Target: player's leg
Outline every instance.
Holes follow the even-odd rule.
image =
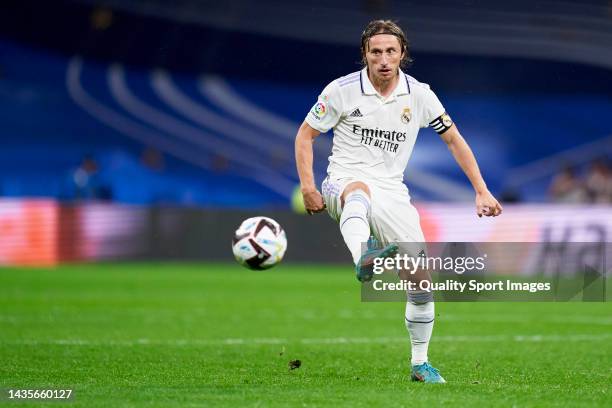
[[[322,185],[322,193],[329,215],[339,223],[341,233],[350,252],[356,267],[357,280],[364,281],[370,280],[373,274],[373,260],[377,257],[391,256],[394,252],[394,247],[371,247],[362,254],[362,247],[368,240],[370,236],[371,191],[369,186],[363,182],[351,179],[333,179],[327,176]]]
[[[334,179],[328,176],[322,183],[322,193],[328,213],[339,225],[341,232],[355,264],[357,265],[361,255],[361,243],[367,241],[370,235],[370,227],[369,223],[370,209],[370,189],[365,183],[351,179]]]
[[[371,201],[371,195],[369,187],[363,182],[359,181],[355,181],[346,185],[341,194],[341,201],[342,211],[339,222],[341,233],[356,265],[358,264],[362,254],[362,244],[368,241],[370,234],[370,222],[369,224]]]
[[[420,226],[420,221],[418,213],[412,205],[407,191],[398,188],[399,191],[385,192],[381,200],[385,205],[377,205],[372,212],[371,219],[372,226],[384,242],[396,241],[400,248],[400,254],[405,253],[411,256],[417,256],[425,249],[425,239]],[[435,368],[431,367],[428,362],[428,348],[434,326],[434,305],[432,292],[420,291],[409,291],[405,312],[405,323],[411,339],[411,355],[412,377],[414,381],[433,382],[439,383],[444,381]],[[415,271],[400,271],[400,278],[413,281],[419,287],[418,282],[425,279],[430,280],[429,273],[425,270]]]
[[[411,344],[411,377],[413,381],[417,381],[429,383],[444,383],[445,381],[436,369],[429,364],[428,357],[428,347],[433,331],[435,316],[435,308],[434,304],[433,293],[429,291],[415,290],[407,293],[408,298],[405,311],[405,324],[410,336]],[[401,277],[410,280],[418,284],[425,279],[431,281],[428,271],[420,270],[408,277],[403,276]]]
[[[370,281],[373,277],[374,261],[377,258],[385,258],[394,255],[397,251],[397,245],[392,243],[382,247],[370,247],[366,248],[366,243],[369,239],[371,234],[370,222],[371,208],[370,202],[374,196],[369,187],[364,182],[356,181],[347,185],[343,191],[341,198],[343,208],[340,220],[340,228],[344,239],[353,257],[357,279],[362,282]]]

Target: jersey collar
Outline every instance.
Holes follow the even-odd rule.
[[[367,72],[367,67],[361,70],[360,77],[360,83],[362,94],[367,95],[376,95],[377,92],[370,81]],[[399,81],[397,86],[393,93],[395,96],[406,94],[410,94],[410,89],[408,77],[400,68],[399,73]]]

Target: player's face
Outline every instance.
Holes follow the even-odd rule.
[[[381,81],[385,82],[390,80],[397,75],[399,66],[403,55],[401,45],[397,37],[389,34],[377,34],[370,38],[366,54],[366,58],[369,74],[376,82]]]

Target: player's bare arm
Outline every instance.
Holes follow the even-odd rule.
[[[450,128],[440,135],[443,140],[447,145],[453,156],[470,181],[476,193],[476,197],[475,201],[477,214],[480,218],[482,215],[489,216],[497,216],[501,214],[503,210],[501,205],[489,191],[481,174],[475,157],[470,147],[458,130],[454,123]]]
[[[313,144],[316,137],[321,133],[313,128],[304,121],[297,132],[295,143],[295,152],[297,168],[305,207],[309,214],[321,212],[325,209],[323,198],[321,194],[316,187],[314,179],[313,166]]]

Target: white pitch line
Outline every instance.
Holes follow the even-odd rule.
[[[323,344],[328,345],[405,343],[409,342],[408,336],[403,337],[346,337],[293,339],[279,338],[236,338],[214,339],[169,339],[165,340],[144,338],[131,340],[97,340],[75,339],[24,340],[0,341],[0,344],[11,345],[54,345],[77,346],[143,346],[153,345],[185,347],[186,346],[233,345],[266,345],[297,344],[314,345]],[[587,334],[565,335],[558,334],[548,335],[539,334],[519,335],[483,335],[447,336],[434,336],[431,342],[562,342],[600,341],[612,338],[612,333],[605,333],[601,334]]]
[[[482,322],[503,324],[508,323],[528,324],[532,325],[553,324],[557,323],[568,324],[612,326],[612,318],[608,317],[586,316],[540,316],[536,318],[528,319],[519,315],[510,316],[504,315],[465,315],[443,314],[437,318],[439,322],[446,322],[450,323],[463,322],[469,324],[473,322]],[[340,310],[335,313],[323,314],[318,314],[308,311],[299,312],[294,316],[299,319],[320,321],[336,319],[382,320],[403,321],[403,315],[395,313],[384,313],[364,312],[356,313],[351,310]],[[26,317],[6,314],[0,314],[0,323],[7,323],[17,325],[25,323],[52,323],[65,320],[63,314],[54,314],[30,316]],[[261,317],[266,318],[281,317],[281,313],[266,311],[257,314]],[[194,313],[194,318],[182,317],[186,321],[195,321],[207,316],[207,313]],[[150,318],[150,321],[162,324],[165,319]],[[139,316],[143,313],[135,313],[125,312],[135,316]],[[83,321],[91,321],[91,318],[83,318]]]
[[[515,316],[479,315],[471,316],[447,314],[444,314],[439,317],[440,321],[446,321],[450,322],[455,321],[463,321],[467,322],[476,321],[484,321],[492,323],[528,323],[547,324],[554,323],[596,325],[603,325],[605,326],[612,325],[612,318],[604,317],[574,316],[541,316],[529,320],[522,316]]]

